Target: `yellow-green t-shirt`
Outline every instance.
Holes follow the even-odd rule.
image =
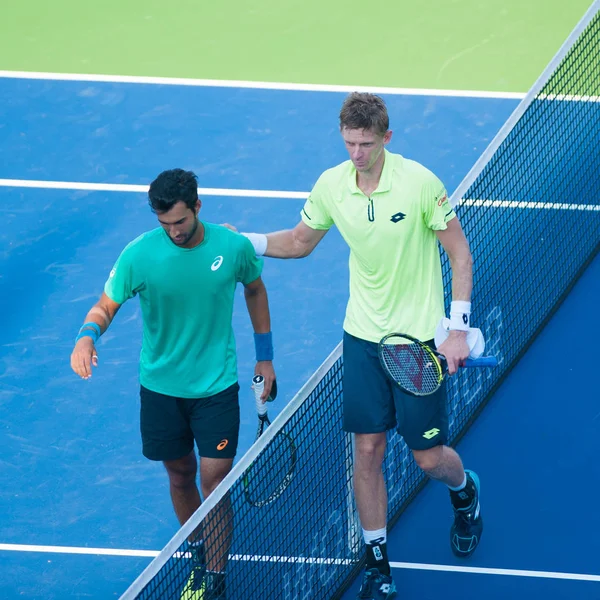
[[[443,286],[437,236],[434,231],[447,229],[447,222],[456,216],[449,202],[444,185],[433,173],[419,163],[385,151],[385,162],[378,187],[369,199],[356,185],[356,170],[351,161],[347,161],[323,173],[316,183],[301,213],[303,222],[315,230],[326,230],[335,224],[350,248],[349,270],[350,274],[350,294],[343,327],[350,335],[376,343],[386,334],[394,332],[406,333],[423,340],[433,339],[437,324],[444,315]]]

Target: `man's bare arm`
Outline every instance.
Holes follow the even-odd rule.
[[[309,255],[323,238],[328,230],[319,230],[313,229],[308,226],[301,220],[293,229],[280,231],[267,234],[267,248],[264,255],[269,257],[280,258],[302,258]]]
[[[103,292],[99,300],[90,310],[87,314],[81,331],[90,330],[94,337],[86,335],[77,340],[76,344],[71,356],[71,366],[74,372],[84,379],[88,379],[92,374],[92,366],[97,367],[97,352],[95,346],[96,331],[93,325],[86,324],[96,324],[100,330],[100,335],[106,331],[119,309],[121,305],[113,301]]]
[[[463,231],[458,218],[454,218],[448,222],[446,230],[436,231],[437,236],[449,258],[452,270],[452,300],[465,301],[470,302],[472,290],[472,269],[473,261],[468,242]]]
[[[255,368],[255,375],[259,374],[264,377],[264,390],[262,396],[264,402],[269,396],[276,377],[272,361],[272,344],[270,315],[267,292],[262,280],[260,277],[249,284],[245,285],[244,292],[246,303],[255,334],[255,340],[257,356],[257,362]],[[261,346],[269,346],[270,355],[266,357],[260,357]]]
[[[256,252],[257,256],[265,256],[277,258],[302,258],[309,255],[325,235],[328,230],[319,230],[308,227],[302,220],[293,229],[277,231],[268,234],[256,233],[243,233],[251,242]],[[235,227],[227,223],[223,223],[224,226],[233,231],[238,231]]]
[[[244,287],[244,293],[247,307],[253,327],[255,333],[267,333],[271,331],[270,316],[267,293],[265,286],[260,277]]]
[[[451,323],[451,330],[447,339],[437,348],[446,357],[448,364],[448,371],[450,375],[454,374],[469,354],[469,350],[466,340],[466,330],[469,326],[472,285],[472,257],[468,242],[457,217],[448,222],[446,230],[436,232],[438,238],[449,258],[452,270],[452,299],[450,319]]]
[[[90,310],[86,316],[84,323],[92,322],[96,323],[100,326],[102,334],[106,331],[117,313],[121,305],[115,302],[111,299],[103,292],[99,300]]]

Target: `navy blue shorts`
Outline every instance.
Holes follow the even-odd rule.
[[[184,457],[193,452],[195,440],[200,457],[213,458],[234,458],[237,450],[240,421],[240,414],[238,394],[240,385],[236,383],[221,392],[209,397],[196,399],[178,398],[161,394],[140,386],[140,425],[144,455],[151,460],[164,461],[175,460]]]
[[[445,384],[431,396],[413,397],[401,391],[399,387],[386,376],[378,357],[378,344],[360,339],[344,332],[343,343],[343,426],[345,431],[355,433],[380,433],[396,427],[398,432],[411,450],[423,450],[447,443],[448,425]]]

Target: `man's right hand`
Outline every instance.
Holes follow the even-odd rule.
[[[75,373],[79,375],[83,379],[89,379],[92,375],[92,367],[98,367],[98,359],[95,347],[91,337],[85,336],[77,341],[71,356],[71,367]]]

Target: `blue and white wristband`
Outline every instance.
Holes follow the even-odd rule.
[[[101,330],[100,326],[96,323],[92,322],[87,322],[81,327],[76,338],[76,342],[85,337],[91,337],[94,343],[97,341],[101,334]]]
[[[272,361],[274,355],[272,339],[272,332],[266,333],[254,333],[255,350],[257,362],[264,361]]]
[[[450,311],[450,321],[449,330],[469,331],[470,325],[471,302],[463,301],[452,301]]]

